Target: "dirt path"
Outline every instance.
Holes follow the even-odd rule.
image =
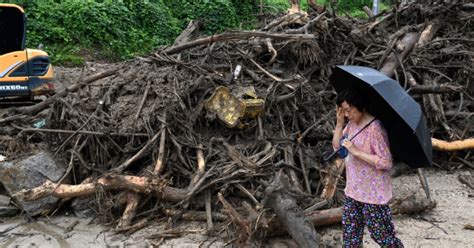
[[[414,218],[409,216],[400,216],[396,217],[396,228],[407,247],[474,247],[474,231],[463,229],[465,224],[474,224],[474,199],[473,190],[463,184],[458,180],[458,176],[463,173],[470,173],[466,171],[449,174],[445,172],[433,171],[428,171],[427,175],[433,197],[438,203],[437,207],[433,211],[418,218]],[[413,191],[417,190],[421,194],[422,190],[418,183],[418,178],[415,174],[394,179],[394,184],[397,189],[397,194],[409,191]]]
[[[463,184],[458,179],[459,174],[471,173],[467,171],[462,171],[449,174],[443,171],[429,170],[427,174],[433,197],[438,201],[438,205],[431,213],[415,216],[395,216],[396,230],[406,247],[474,247],[474,231],[463,229],[464,224],[474,224],[474,191]],[[151,226],[129,237],[115,234],[102,225],[90,224],[88,220],[64,216],[58,216],[50,219],[42,218],[35,222],[25,224],[24,217],[0,220],[0,247],[147,247],[152,243],[145,238],[164,229],[159,226]],[[187,223],[180,228],[187,228],[186,234],[181,237],[165,240],[159,247],[207,247],[224,247],[225,241],[206,237],[204,223]],[[415,192],[421,196],[423,192],[420,186],[417,175],[413,174],[394,178],[395,195],[400,196]],[[327,247],[340,247],[341,227],[338,225],[317,230],[321,233],[323,244]],[[287,247],[294,243],[289,240],[281,239],[275,239],[266,243],[268,247]],[[369,237],[367,230],[363,247],[378,247]],[[66,232],[67,227],[71,226],[75,221],[80,221],[70,232]]]

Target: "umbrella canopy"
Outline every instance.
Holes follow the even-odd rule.
[[[381,121],[387,131],[391,150],[393,157],[415,168],[432,166],[432,148],[431,137],[426,124],[426,120],[418,103],[410,96],[406,92],[399,83],[374,69],[360,66],[336,66],[330,78],[330,82],[338,93],[351,89],[361,93],[368,101],[368,111]]]

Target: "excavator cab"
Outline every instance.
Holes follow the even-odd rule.
[[[34,99],[34,96],[54,94],[55,90],[52,83],[53,77],[53,71],[48,54],[41,50],[25,48],[26,34],[26,20],[25,13],[22,7],[12,4],[0,4],[0,100],[15,97]]]

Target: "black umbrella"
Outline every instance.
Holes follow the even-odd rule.
[[[357,91],[369,100],[369,107],[368,111],[381,121],[387,131],[391,150],[393,157],[415,168],[432,166],[432,146],[430,134],[426,124],[426,120],[418,103],[411,97],[406,92],[399,83],[374,69],[360,66],[336,66],[330,78],[330,82],[338,93],[352,89]]]

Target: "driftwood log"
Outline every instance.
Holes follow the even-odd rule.
[[[186,190],[179,189],[167,186],[165,181],[159,178],[151,179],[147,177],[112,175],[106,175],[101,178],[82,184],[77,185],[59,184],[48,181],[35,188],[18,192],[14,197],[19,197],[25,200],[36,200],[50,195],[60,198],[70,198],[86,196],[94,193],[101,188],[108,190],[130,190],[136,192],[152,194],[160,199],[172,202],[178,202],[185,199],[187,194]]]
[[[466,140],[450,141],[452,142],[432,138],[432,142],[433,148],[434,150],[445,151],[454,151],[465,150],[474,149],[474,138],[464,139]]]
[[[289,178],[280,171],[271,183],[267,184],[265,191],[264,205],[272,209],[276,214],[283,225],[294,240],[298,243],[299,247],[319,247],[319,237],[315,230],[313,225],[305,217],[302,210],[298,205],[295,199],[291,195],[289,191],[290,183]]]

